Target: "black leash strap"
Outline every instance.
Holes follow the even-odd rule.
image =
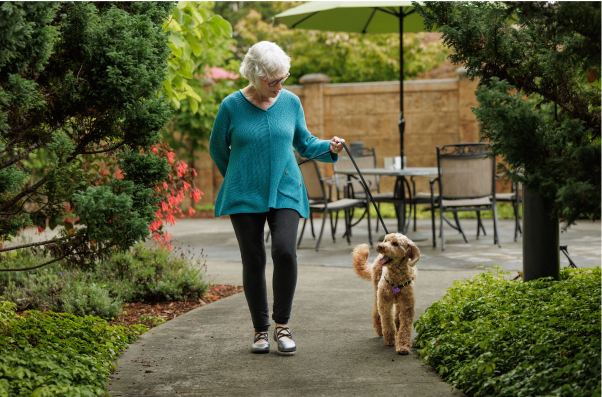
[[[355,161],[352,156],[352,154],[343,141],[343,142],[341,142],[353,164],[360,177],[366,192],[368,194],[373,205],[384,230],[386,234],[390,234],[389,233],[381,216],[376,204],[364,179]]]
[[[330,148],[329,150],[325,152],[312,157],[303,161],[297,164],[299,165],[303,164],[316,158],[324,155],[330,153]]]
[[[364,179],[359,169],[352,156],[350,151],[345,144],[343,140],[341,143],[349,156],[359,175],[362,183],[375,209],[379,219],[386,234],[390,234],[389,233],[380,214],[376,204]],[[316,158],[324,155],[330,153],[330,150],[325,152],[317,155],[311,158],[304,160],[297,165],[301,165],[307,162]]]

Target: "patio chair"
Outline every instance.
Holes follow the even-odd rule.
[[[351,198],[342,198],[335,201],[330,200],[331,194],[327,195],[326,180],[322,178],[318,165],[314,159],[300,165],[300,168],[305,185],[308,198],[310,202],[310,220],[312,213],[323,213],[323,219],[320,234],[315,248],[318,252],[327,219],[330,214],[330,221],[333,240],[335,240],[336,224],[332,216],[335,215],[338,222],[338,213],[344,210],[347,242],[350,244],[351,214],[351,210],[357,208],[367,209],[370,204],[368,200]],[[369,242],[372,247],[372,240],[370,224],[370,215],[368,210],[368,217],[367,217]],[[305,218],[298,241],[297,246],[299,246],[302,240],[307,220]]]
[[[337,197],[344,197],[362,199],[368,200],[368,196],[359,179],[354,178],[350,181],[344,176],[335,174],[337,190]],[[394,192],[380,192],[380,181],[378,175],[363,175],[364,179],[379,210],[381,202],[399,202],[399,200],[394,200]],[[368,168],[377,168],[375,149],[371,148],[363,148],[362,151],[351,149],[353,157],[360,170]],[[341,169],[354,169],[354,166],[349,156],[341,153],[336,163],[333,163],[334,170]],[[365,213],[351,226],[355,226],[367,214]],[[379,224],[377,221],[376,230],[378,232]]]
[[[437,146],[438,177],[431,181],[431,193],[433,245],[436,248],[435,223],[434,211],[438,208],[440,215],[440,234],[442,249],[445,250],[444,223],[459,231],[467,243],[468,241],[457,216],[458,212],[471,211],[477,211],[477,238],[481,227],[484,231],[479,212],[489,210],[493,212],[494,232],[494,243],[501,247],[499,237],[495,185],[495,157],[487,158],[488,143],[469,143],[467,144],[452,144],[441,147]],[[439,196],[435,201],[434,182],[438,182]],[[445,214],[451,212],[453,214],[456,225],[452,224]]]

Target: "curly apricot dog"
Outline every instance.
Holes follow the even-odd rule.
[[[372,264],[367,261],[369,254],[369,247],[365,244],[356,246],[353,251],[353,266],[356,273],[362,278],[373,282],[375,289],[375,296],[373,313],[374,325],[377,334],[384,337],[385,345],[390,346],[395,344],[397,353],[404,355],[409,354],[411,343],[411,332],[413,323],[415,302],[414,293],[414,282],[417,276],[416,264],[420,258],[420,252],[416,245],[403,234],[393,233],[385,236],[384,241],[377,246],[376,251],[380,254]],[[393,317],[393,308],[395,304],[395,316]]]

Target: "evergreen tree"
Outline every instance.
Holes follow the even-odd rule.
[[[10,241],[22,227],[35,224],[44,227],[46,221],[61,222],[70,209],[82,226],[66,225],[60,237],[45,245],[53,257],[52,261],[68,258],[71,265],[85,266],[115,250],[125,250],[149,235],[149,224],[154,221],[157,199],[153,197],[153,184],[167,176],[169,169],[167,159],[152,155],[149,148],[160,139],[160,131],[172,116],[167,100],[156,94],[166,77],[169,38],[162,27],[174,6],[174,2],[2,2],[0,6],[0,41],[3,49],[0,53],[0,241]],[[99,154],[115,156],[124,177],[97,186],[93,182],[94,176],[84,168],[90,157]],[[24,160],[37,156],[46,160],[43,174],[33,178]]]
[[[450,59],[454,64],[465,65],[469,79],[480,78],[477,96],[480,106],[473,110],[481,124],[481,136],[492,143],[492,154],[503,156],[502,170],[514,180],[524,183],[528,190],[539,193],[555,203],[554,212],[560,211],[568,227],[580,218],[600,219],[601,205],[600,73],[601,59],[601,14],[599,2],[549,2],[425,2],[423,6],[414,3],[429,30],[438,29],[443,35],[444,43],[453,49]]]

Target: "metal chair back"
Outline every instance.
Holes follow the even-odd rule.
[[[324,186],[324,182],[322,181],[320,171],[316,161],[312,160],[299,165],[305,185],[307,193],[308,199],[310,201],[314,200],[327,201],[326,190]]]
[[[488,143],[471,143],[469,144],[462,144],[446,145],[442,147],[437,146],[437,153],[441,199],[470,199],[491,196],[495,196],[495,157],[487,158],[487,153]]]

